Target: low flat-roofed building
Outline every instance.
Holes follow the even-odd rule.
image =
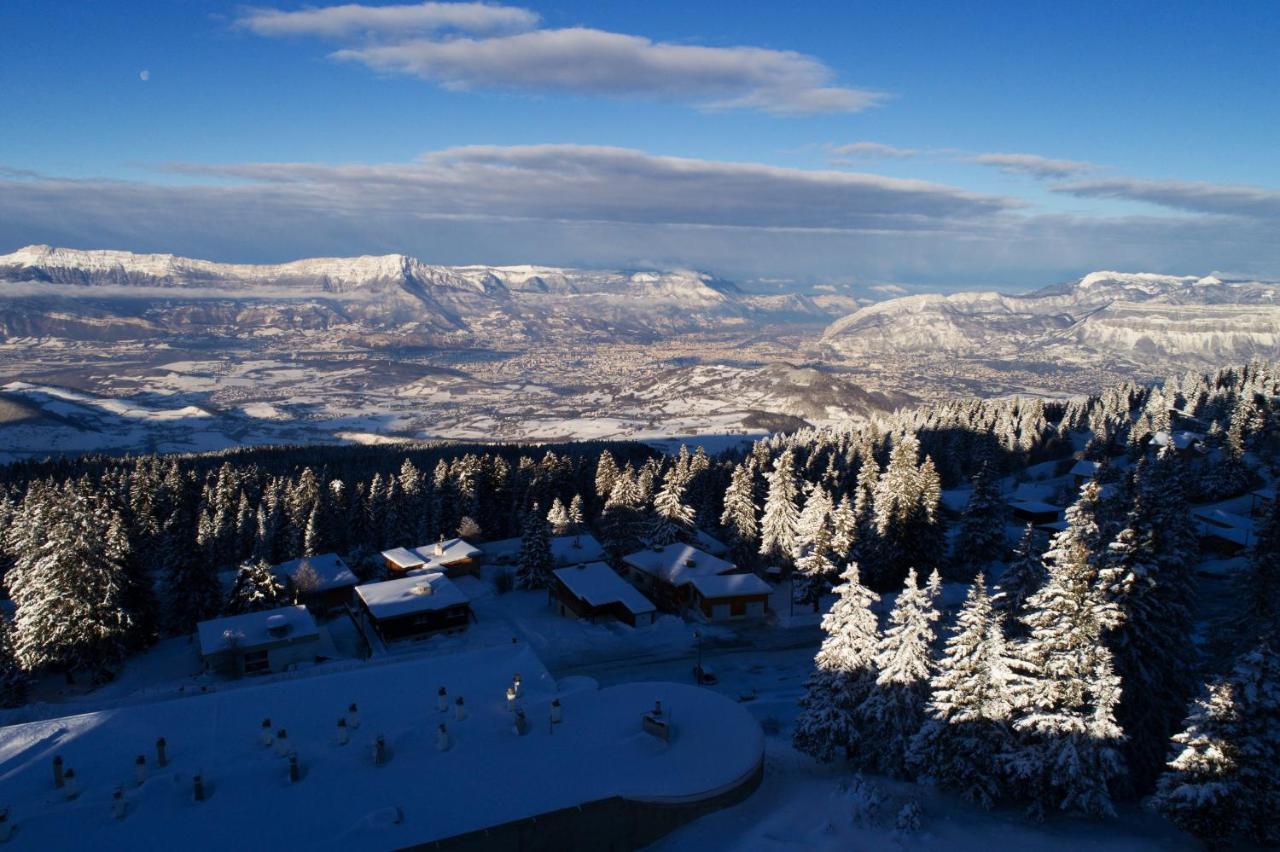
[[[462,538],[453,538],[413,548],[396,547],[382,552],[384,563],[393,576],[401,576],[414,573],[441,572],[453,577],[477,572],[482,551]]]
[[[564,567],[605,560],[606,556],[605,550],[594,536],[589,533],[579,533],[550,537],[550,548],[553,564],[557,567]],[[517,537],[484,543],[483,550],[487,562],[506,565],[513,564],[517,561],[521,545],[521,539]]]
[[[1012,500],[1009,504],[1012,515],[1018,521],[1040,525],[1058,521],[1061,510],[1059,507],[1041,501],[1031,500]]]
[[[582,565],[563,568],[553,571],[555,580],[550,591],[561,615],[568,615],[595,620],[602,617],[613,618],[633,626],[645,626],[653,623],[656,616],[656,606],[637,589],[621,577],[603,562],[593,562]]]
[[[297,558],[272,567],[272,572],[280,579],[287,582],[297,597],[298,602],[306,605],[314,611],[324,613],[343,607],[350,601],[352,588],[358,583],[358,579],[342,558],[333,552]]]
[[[260,674],[283,671],[300,663],[314,662],[319,648],[319,629],[313,617],[304,605],[293,606],[202,621],[196,626],[201,655],[207,667],[215,671],[234,674]]]
[[[439,632],[465,629],[469,624],[472,616],[469,599],[444,573],[426,573],[381,582],[359,585],[354,590],[367,620],[384,642]]]
[[[768,583],[755,575],[748,573],[696,577],[691,581],[694,597],[694,604],[703,615],[714,621],[748,617],[763,617],[767,610],[767,601],[772,589]]]

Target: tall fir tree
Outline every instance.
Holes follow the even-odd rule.
[[[919,586],[915,569],[909,569],[902,591],[898,595],[889,623],[877,647],[876,658],[877,675],[875,688],[859,708],[859,717],[862,722],[862,744],[857,753],[857,760],[861,766],[901,777],[908,775],[907,756],[912,738],[922,727],[929,695],[934,627],[938,614],[930,593]]]
[[[720,523],[727,536],[729,545],[739,564],[745,563],[756,553],[759,536],[758,511],[754,496],[754,463],[749,457],[734,468],[729,485],[725,493]]]
[[[568,533],[570,526],[570,520],[568,511],[559,497],[556,496],[547,515],[547,521],[551,528],[554,535],[562,536]]]
[[[695,516],[695,510],[685,502],[688,477],[687,466],[679,462],[670,467],[664,477],[662,485],[654,497],[652,516],[648,537],[651,544],[664,546],[687,538],[692,534]]]
[[[273,609],[288,605],[290,600],[286,587],[277,578],[265,561],[243,563],[238,569],[224,610],[229,616]]]
[[[798,513],[797,502],[799,489],[794,470],[794,452],[787,448],[778,456],[768,477],[768,489],[760,526],[760,555],[790,563],[796,556]]]
[[[0,614],[0,708],[10,708],[19,706],[26,702],[29,693],[30,677],[19,661],[14,641],[14,628],[6,617]]]
[[[877,617],[872,609],[879,597],[861,583],[857,563],[850,563],[841,576],[842,583],[836,588],[838,599],[821,621],[825,637],[815,660],[815,670],[805,683],[805,694],[800,703],[802,709],[795,726],[793,740],[796,749],[828,763],[839,753],[847,755],[860,744],[862,737],[857,711],[875,684],[875,659],[879,636]]]
[[[954,542],[952,564],[960,569],[961,579],[967,580],[971,575],[1004,556],[1006,548],[1004,529],[1005,507],[1001,501],[995,477],[988,463],[984,462],[978,472],[972,479],[972,490],[961,517]]]
[[[633,474],[629,468],[619,472],[603,509],[601,519],[602,545],[616,559],[638,547],[639,539],[644,523],[643,496]]]
[[[1194,707],[1182,731],[1173,737],[1173,750],[1166,772],[1159,778],[1153,806],[1178,826],[1215,847],[1232,848],[1247,842],[1270,848],[1280,845],[1280,660],[1269,644],[1265,643],[1240,657],[1230,675],[1210,685]]]
[[[1030,799],[1034,815],[1055,809],[1088,816],[1114,815],[1111,784],[1124,769],[1120,751],[1123,734],[1113,715],[1120,698],[1120,684],[1104,634],[1118,625],[1120,614],[1099,584],[1100,538],[1097,515],[1099,484],[1090,481],[1082,489],[1080,498],[1067,512],[1067,529],[1057,535],[1045,558],[1049,569],[1047,584],[1030,599],[1025,621],[1031,634],[1020,651],[1018,700],[1019,710],[1013,726],[1020,740],[1007,765]]]
[[[1047,574],[1036,544],[1036,533],[1033,525],[1028,523],[1009,563],[1002,574],[993,599],[993,606],[1004,615],[1007,635],[1017,638],[1026,634],[1022,619],[1026,612],[1027,601],[1044,586]]]
[[[515,586],[520,589],[535,589],[544,588],[549,584],[554,566],[550,544],[550,528],[536,502],[527,514],[515,571]]]
[[[1000,757],[1011,748],[1014,693],[1014,653],[1007,643],[998,612],[993,608],[982,573],[977,576],[972,584],[932,679],[927,721],[911,742],[907,763],[917,774],[931,777],[943,788],[956,791],[972,802],[988,808],[1006,796],[1006,785]]]

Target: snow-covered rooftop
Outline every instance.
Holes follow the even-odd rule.
[[[733,564],[689,545],[681,543],[674,543],[658,549],[649,548],[626,555],[622,558],[630,566],[677,586],[691,582],[695,577],[712,576],[736,570]]]
[[[203,621],[197,625],[197,633],[202,655],[206,656],[231,650],[232,641],[238,650],[287,640],[294,641],[304,638],[317,638],[319,633],[315,620],[304,606],[291,606],[281,608]]]
[[[276,565],[272,569],[273,573],[282,578],[286,577],[298,584],[299,574],[309,567],[313,571],[318,582],[307,591],[325,591],[357,585],[358,579],[343,560],[335,552],[311,556],[306,556]]]
[[[753,573],[735,574],[697,577],[692,580],[692,585],[702,598],[709,599],[750,595],[770,595],[773,587]]]
[[[567,566],[602,560],[606,555],[604,549],[595,537],[588,533],[553,536],[550,540],[550,547],[553,561],[556,565]],[[486,556],[497,561],[510,561],[517,557],[521,544],[521,539],[517,537],[484,543],[483,550]]]
[[[0,728],[5,800],[20,848],[122,850],[177,847],[196,852],[244,848],[382,850],[426,843],[615,796],[658,803],[696,801],[737,786],[755,774],[763,757],[763,732],[747,709],[712,690],[684,684],[642,683],[560,692],[536,656],[524,644],[455,654],[416,656],[406,661],[222,689],[206,694]],[[286,761],[259,744],[260,722],[266,717],[287,730],[303,771],[300,782],[289,784]],[[521,737],[514,732],[503,694],[514,672],[522,675],[530,730]],[[76,770],[83,790],[73,802],[52,794],[49,764],[55,754]],[[657,699],[672,714],[673,734],[666,744],[641,731],[641,716]],[[465,699],[470,716],[462,721],[435,711],[435,693],[440,686]],[[361,724],[345,747],[335,744],[336,720],[352,701],[359,703]],[[126,815],[120,821],[109,817],[112,789],[125,780]],[[158,735],[167,739],[170,765],[160,770],[150,758]],[[135,755],[148,754],[148,778],[140,788],[132,784]],[[375,767],[371,747],[378,734],[384,735],[390,760]],[[561,701],[564,721],[551,730],[547,722],[552,697]],[[436,751],[435,733],[443,721],[452,740],[449,750]],[[204,776],[206,801],[192,801],[192,775]]]
[[[470,601],[453,582],[441,573],[430,573],[356,586],[356,591],[371,614],[378,619],[394,618],[415,613],[433,611],[460,604],[466,604]]]
[[[1070,470],[1070,474],[1074,476],[1091,477],[1095,476],[1101,467],[1101,463],[1096,461],[1084,460],[1078,460]]]
[[[637,589],[618,575],[604,562],[593,562],[588,564],[556,570],[554,574],[572,593],[592,606],[603,606],[613,603],[620,603],[633,613],[637,615],[655,611],[656,607]]]
[[[462,538],[454,538],[432,544],[424,545],[412,549],[399,547],[383,551],[381,555],[401,570],[408,571],[413,570],[420,571],[443,567],[482,556],[482,551]]]

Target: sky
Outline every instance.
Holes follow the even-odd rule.
[[[621,2],[244,5],[185,0],[133,0],[129,3],[7,0],[1,6],[0,253],[33,243],[177,254],[233,262],[273,262],[305,257],[404,252],[428,262],[694,268],[735,279],[935,289],[1031,289],[1101,269],[1280,278],[1280,6],[1273,2],[850,2]]]

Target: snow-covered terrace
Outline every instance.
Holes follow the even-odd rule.
[[[0,728],[0,787],[21,848],[119,850],[162,848],[194,850],[328,848],[381,850],[426,842],[611,797],[666,803],[697,801],[735,788],[753,778],[763,757],[763,732],[747,710],[713,691],[672,682],[629,684],[598,690],[588,687],[561,693],[532,651],[522,645],[364,666],[350,671],[223,690],[205,695]],[[304,773],[296,784],[289,781],[286,761],[259,741],[263,717],[286,730]],[[517,671],[522,677],[529,732],[516,735],[504,692]],[[642,731],[641,716],[657,699],[669,713],[674,732],[667,744]],[[75,771],[83,792],[72,801],[53,788],[51,761],[58,754]],[[336,721],[352,701],[358,702],[361,722],[346,746],[335,743]],[[436,691],[440,686],[465,699],[470,716],[462,721],[437,710]],[[110,814],[112,790],[123,782],[128,813],[119,821]],[[169,765],[161,770],[154,763],[154,743],[160,735],[167,738]],[[390,759],[381,767],[373,763],[373,741],[383,734]],[[148,778],[140,787],[134,783],[134,758],[146,754]],[[453,741],[447,751],[437,751],[436,731],[443,721]],[[551,730],[548,704],[559,697],[564,721]],[[203,775],[207,799],[193,801],[192,776]]]

